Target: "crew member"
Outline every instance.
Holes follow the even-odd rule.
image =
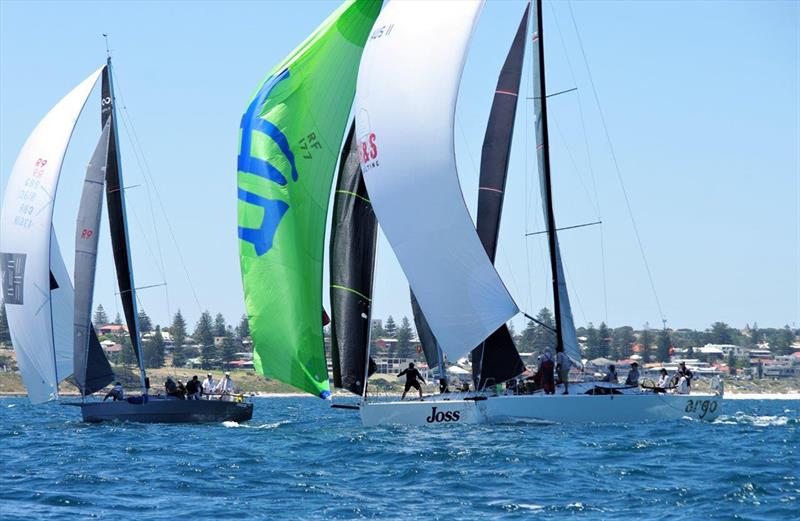
[[[112,389],[105,396],[103,401],[105,401],[110,397],[115,401],[120,401],[124,399],[124,390],[120,382],[116,382]]]
[[[558,377],[559,383],[563,383],[564,387],[564,392],[561,394],[568,395],[568,383],[569,373],[571,366],[571,361],[564,351],[558,351],[556,357],[556,370]]]
[[[225,372],[224,376],[217,384],[214,389],[214,391],[222,395],[219,400],[229,401],[233,401],[232,395],[234,392],[234,387],[229,372]]]
[[[420,400],[422,400],[423,396],[421,386],[418,380],[422,380],[423,383],[426,383],[420,372],[415,367],[414,363],[410,362],[408,367],[396,375],[398,378],[405,375],[406,379],[404,389],[401,399],[402,401],[410,389],[413,387],[418,391]]]
[[[216,386],[217,382],[215,382],[211,373],[208,373],[206,379],[202,383],[202,393],[208,397],[205,399],[209,399],[210,395],[214,394],[214,390]]]
[[[686,387],[690,390],[691,385],[691,381],[693,378],[693,374],[686,366],[685,362],[680,362],[675,377],[678,381],[678,385],[680,385],[680,378],[686,378]]]
[[[199,400],[202,387],[201,383],[198,379],[197,375],[194,375],[192,379],[187,382],[186,386],[187,398],[190,400]]]
[[[634,386],[638,385],[640,375],[639,374],[638,367],[639,367],[637,362],[633,362],[626,378],[625,385],[629,385]]]
[[[618,383],[618,377],[616,371],[615,365],[612,364],[608,366],[606,374],[601,381],[611,383]]]
[[[660,377],[656,384],[655,392],[660,393],[664,393],[670,382],[667,370],[664,368],[660,368]]]
[[[540,375],[541,381],[541,386],[546,394],[555,394],[554,365],[553,356],[551,351],[547,349],[541,359],[538,371],[538,375]]]
[[[168,376],[165,385],[165,391],[167,396],[173,396],[178,397],[178,388],[176,384],[172,379],[172,378]]]
[[[177,383],[177,397],[182,400],[185,400],[186,398],[187,391],[185,386],[182,381],[182,380],[179,379]]]

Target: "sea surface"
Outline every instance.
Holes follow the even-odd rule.
[[[725,400],[722,417],[712,423],[685,420],[625,426],[577,426],[520,424],[418,428],[362,428],[355,411],[335,409],[315,398],[256,398],[254,419],[246,424],[176,425],[82,424],[77,409],[52,403],[34,407],[24,398],[1,398],[0,403],[0,517],[4,520],[31,519],[342,519],[371,518],[412,519],[733,519],[796,520],[800,511],[800,403],[796,400]]]

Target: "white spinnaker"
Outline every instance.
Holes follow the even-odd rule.
[[[436,338],[450,359],[455,360],[481,342],[516,313],[518,309],[486,254],[464,201],[457,174],[454,146],[454,117],[460,79],[470,38],[482,6],[480,1],[437,1],[415,2],[391,1],[381,12],[362,56],[354,110],[364,178],[380,224],[402,267]]]
[[[7,185],[0,220],[0,259],[3,276],[2,288],[11,336],[19,367],[31,402],[38,403],[58,398],[58,382],[72,374],[73,339],[72,331],[73,299],[71,283],[52,230],[53,207],[63,159],[77,120],[101,72],[100,67],[54,106],[31,133],[16,160]],[[58,288],[51,291],[51,271]]]

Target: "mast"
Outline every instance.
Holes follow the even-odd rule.
[[[116,107],[113,86],[111,57],[107,56],[107,65],[103,72],[101,102],[101,125],[105,126],[110,117],[111,124],[108,147],[108,160],[106,172],[106,192],[111,240],[119,290],[132,347],[139,367],[142,394],[147,395],[147,381],[139,332],[138,315],[128,232],[123,179],[121,173]]]
[[[556,227],[553,206],[551,177],[548,128],[545,71],[542,18],[542,0],[535,0],[536,10],[535,31],[533,35],[533,42],[538,44],[536,52],[538,53],[539,92],[541,107],[541,114],[543,137],[541,145],[543,149],[543,185],[545,200],[545,208],[547,223],[549,252],[553,289],[556,341],[556,352],[562,352],[564,348],[561,319],[561,308],[559,292]]]

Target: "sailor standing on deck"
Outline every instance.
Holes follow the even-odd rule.
[[[217,382],[215,382],[211,373],[208,373],[206,379],[202,383],[202,394],[206,396],[206,399],[210,399],[210,395],[214,394],[214,390],[216,386]]]
[[[221,394],[220,400],[229,401],[233,401],[232,395],[234,391],[233,383],[230,377],[230,373],[226,372],[223,378],[219,381],[214,389],[217,393]]]
[[[422,400],[423,396],[422,390],[419,381],[421,379],[423,383],[427,383],[419,371],[415,367],[414,363],[412,361],[407,368],[400,372],[397,376],[398,378],[405,375],[406,380],[401,400],[403,400],[410,389],[413,387],[418,391],[420,400]]]
[[[558,351],[556,355],[556,370],[560,383],[563,383],[565,391],[561,394],[568,395],[568,379],[571,366],[571,361],[564,351]]]

